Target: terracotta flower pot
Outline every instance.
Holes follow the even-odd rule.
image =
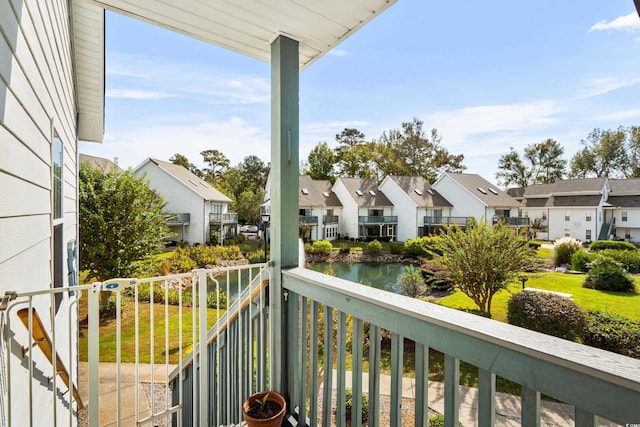
[[[259,392],[249,397],[243,404],[243,415],[248,427],[258,426],[265,427],[280,427],[286,412],[286,402],[283,396],[273,391],[266,391],[264,392]],[[267,401],[277,405],[280,407],[280,411],[268,418],[255,418],[249,415],[251,407],[257,404],[259,405],[266,394],[268,394]]]

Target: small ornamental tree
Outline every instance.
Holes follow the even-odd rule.
[[[108,172],[88,163],[82,163],[79,172],[79,187],[80,269],[88,272],[88,279],[94,278],[101,280],[129,276],[135,269],[134,261],[143,260],[146,255],[160,252],[164,247],[163,243],[169,236],[162,211],[164,200],[149,187],[146,179],[137,177],[132,170],[122,172],[114,170]]]
[[[437,258],[448,278],[454,285],[458,289],[471,298],[481,310],[491,313],[491,304],[493,296],[501,290],[506,288],[510,282],[516,278],[523,265],[531,256],[525,238],[518,236],[514,229],[508,227],[501,223],[490,225],[484,219],[478,222],[472,220],[464,229],[457,226],[445,226],[445,232],[440,236],[437,247],[444,254]]]

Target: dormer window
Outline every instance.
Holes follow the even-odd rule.
[[[422,191],[418,189],[414,189],[414,191],[417,195],[421,196],[423,195]]]
[[[487,194],[487,191],[480,187],[477,187],[478,192],[479,191],[483,194]]]
[[[376,194],[373,190],[369,190],[369,193],[370,195],[375,197],[376,195]]]
[[[323,192],[323,196],[325,197],[329,197],[331,195],[327,192]]]
[[[363,196],[363,194],[361,190],[356,190],[356,194],[359,196]]]
[[[432,189],[428,189],[427,192],[432,196],[436,195],[435,194],[433,190]]]
[[[195,181],[190,179],[189,182],[193,184],[194,186],[198,186],[198,182]]]
[[[493,188],[490,187],[488,188],[489,192],[493,193],[494,195],[498,195],[498,192]]]
[[[308,189],[306,188],[302,188],[301,191],[303,195],[308,195],[309,193]]]

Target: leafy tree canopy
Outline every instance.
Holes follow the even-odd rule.
[[[336,160],[336,156],[333,150],[331,150],[326,142],[321,142],[312,149],[308,157],[308,164],[303,173],[310,176],[312,179],[325,180],[331,180],[332,182],[335,180],[334,169],[334,165]]]
[[[163,242],[169,235],[169,231],[165,224],[162,209],[165,201],[150,188],[146,179],[136,177],[132,170],[122,172],[114,170],[105,172],[89,163],[82,163],[80,167],[79,174],[80,268],[89,272],[89,278],[104,280],[120,277],[126,277],[133,272],[132,262],[142,260],[145,256],[161,251],[164,247]]]
[[[637,169],[637,165],[631,165],[631,157],[626,150],[633,151],[634,141],[634,128],[626,129],[620,127],[615,130],[603,130],[596,128],[588,135],[587,139],[580,142],[585,147],[574,155],[571,161],[570,178],[607,177],[616,178],[633,176],[633,168]]]
[[[169,160],[171,163],[182,166],[189,170],[197,176],[202,177],[203,173],[192,163],[191,163],[187,157],[181,154],[175,153]]]
[[[436,240],[436,246],[443,254],[437,258],[450,281],[461,291],[471,298],[481,310],[491,313],[491,305],[493,296],[499,291],[506,288],[522,269],[522,264],[531,257],[524,237],[518,236],[515,230],[500,223],[491,226],[484,219],[478,222],[472,221],[464,229],[457,226],[447,226],[440,239]]]
[[[206,180],[214,184],[228,168],[230,164],[229,160],[223,153],[216,149],[203,150],[200,154],[203,156],[203,160],[209,167],[202,169]]]
[[[526,187],[533,184],[543,184],[556,182],[564,176],[567,161],[561,158],[564,153],[564,148],[554,139],[549,138],[542,142],[528,145],[525,149],[522,158],[512,147],[509,153],[501,156],[498,165],[499,172],[495,176],[502,184],[506,186],[514,184],[520,187]]]

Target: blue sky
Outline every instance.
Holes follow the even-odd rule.
[[[566,0],[458,2],[428,2],[420,0],[401,0],[300,74],[300,157],[302,161],[318,142],[325,141],[334,148],[336,134],[346,127],[356,127],[370,140],[416,117],[424,121],[425,129],[437,128],[444,146],[453,154],[464,154],[467,173],[478,173],[494,183],[498,158],[512,147],[521,152],[525,146],[554,137],[565,149],[565,158],[569,160],[592,129],[640,125],[640,21],[631,0]],[[108,12],[106,28],[106,62],[105,135],[103,144],[80,142],[80,152],[108,158],[118,157],[121,167],[134,167],[148,157],[167,160],[175,153],[185,154],[197,166],[202,166],[201,150],[220,149],[235,165],[253,153],[268,163],[270,148],[270,65],[130,18]]]

